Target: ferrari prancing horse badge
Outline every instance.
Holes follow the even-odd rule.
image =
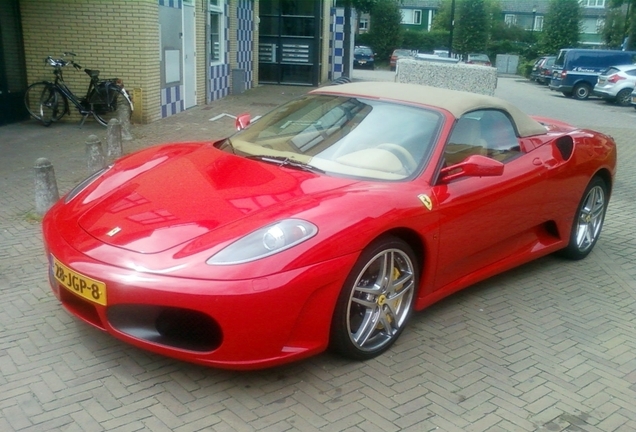
[[[424,194],[420,194],[419,196],[418,194],[418,198],[429,211],[431,211],[433,206],[432,200],[431,199],[428,195]]]

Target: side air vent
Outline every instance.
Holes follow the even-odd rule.
[[[561,137],[556,140],[555,145],[559,151],[563,160],[568,160],[571,156],[573,152],[573,140],[571,136],[567,135]]]

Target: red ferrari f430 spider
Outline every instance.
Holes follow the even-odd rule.
[[[544,118],[533,118],[498,98],[410,84],[386,83],[353,83],[322,87],[276,109],[251,124],[249,114],[239,116],[237,134],[214,142],[171,143],[129,154],[81,183],[50,209],[42,224],[53,292],[69,312],[88,323],[138,347],[186,361],[232,369],[262,368],[297,360],[329,349],[353,359],[371,359],[389,349],[405,328],[411,314],[473,283],[553,252],[577,260],[589,254],[600,236],[616,170],[616,143],[606,135]]]

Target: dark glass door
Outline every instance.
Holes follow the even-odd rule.
[[[23,102],[24,93],[26,88],[26,71],[24,57],[18,0],[0,0],[0,125],[14,122],[29,118]]]
[[[281,0],[261,0],[260,4],[259,47],[259,82],[265,83],[309,85],[318,85],[319,75],[321,6],[323,2],[308,0],[303,1]]]

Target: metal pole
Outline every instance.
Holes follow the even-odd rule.
[[[454,24],[455,4],[455,0],[452,0],[451,4],[450,21],[449,45],[448,53],[448,57],[451,58],[452,57],[452,53]]]
[[[351,77],[350,65],[351,53],[351,48],[350,46],[352,34],[351,33],[351,6],[349,2],[346,2],[344,9],[344,39],[343,62],[344,60],[343,69],[343,76]]]

